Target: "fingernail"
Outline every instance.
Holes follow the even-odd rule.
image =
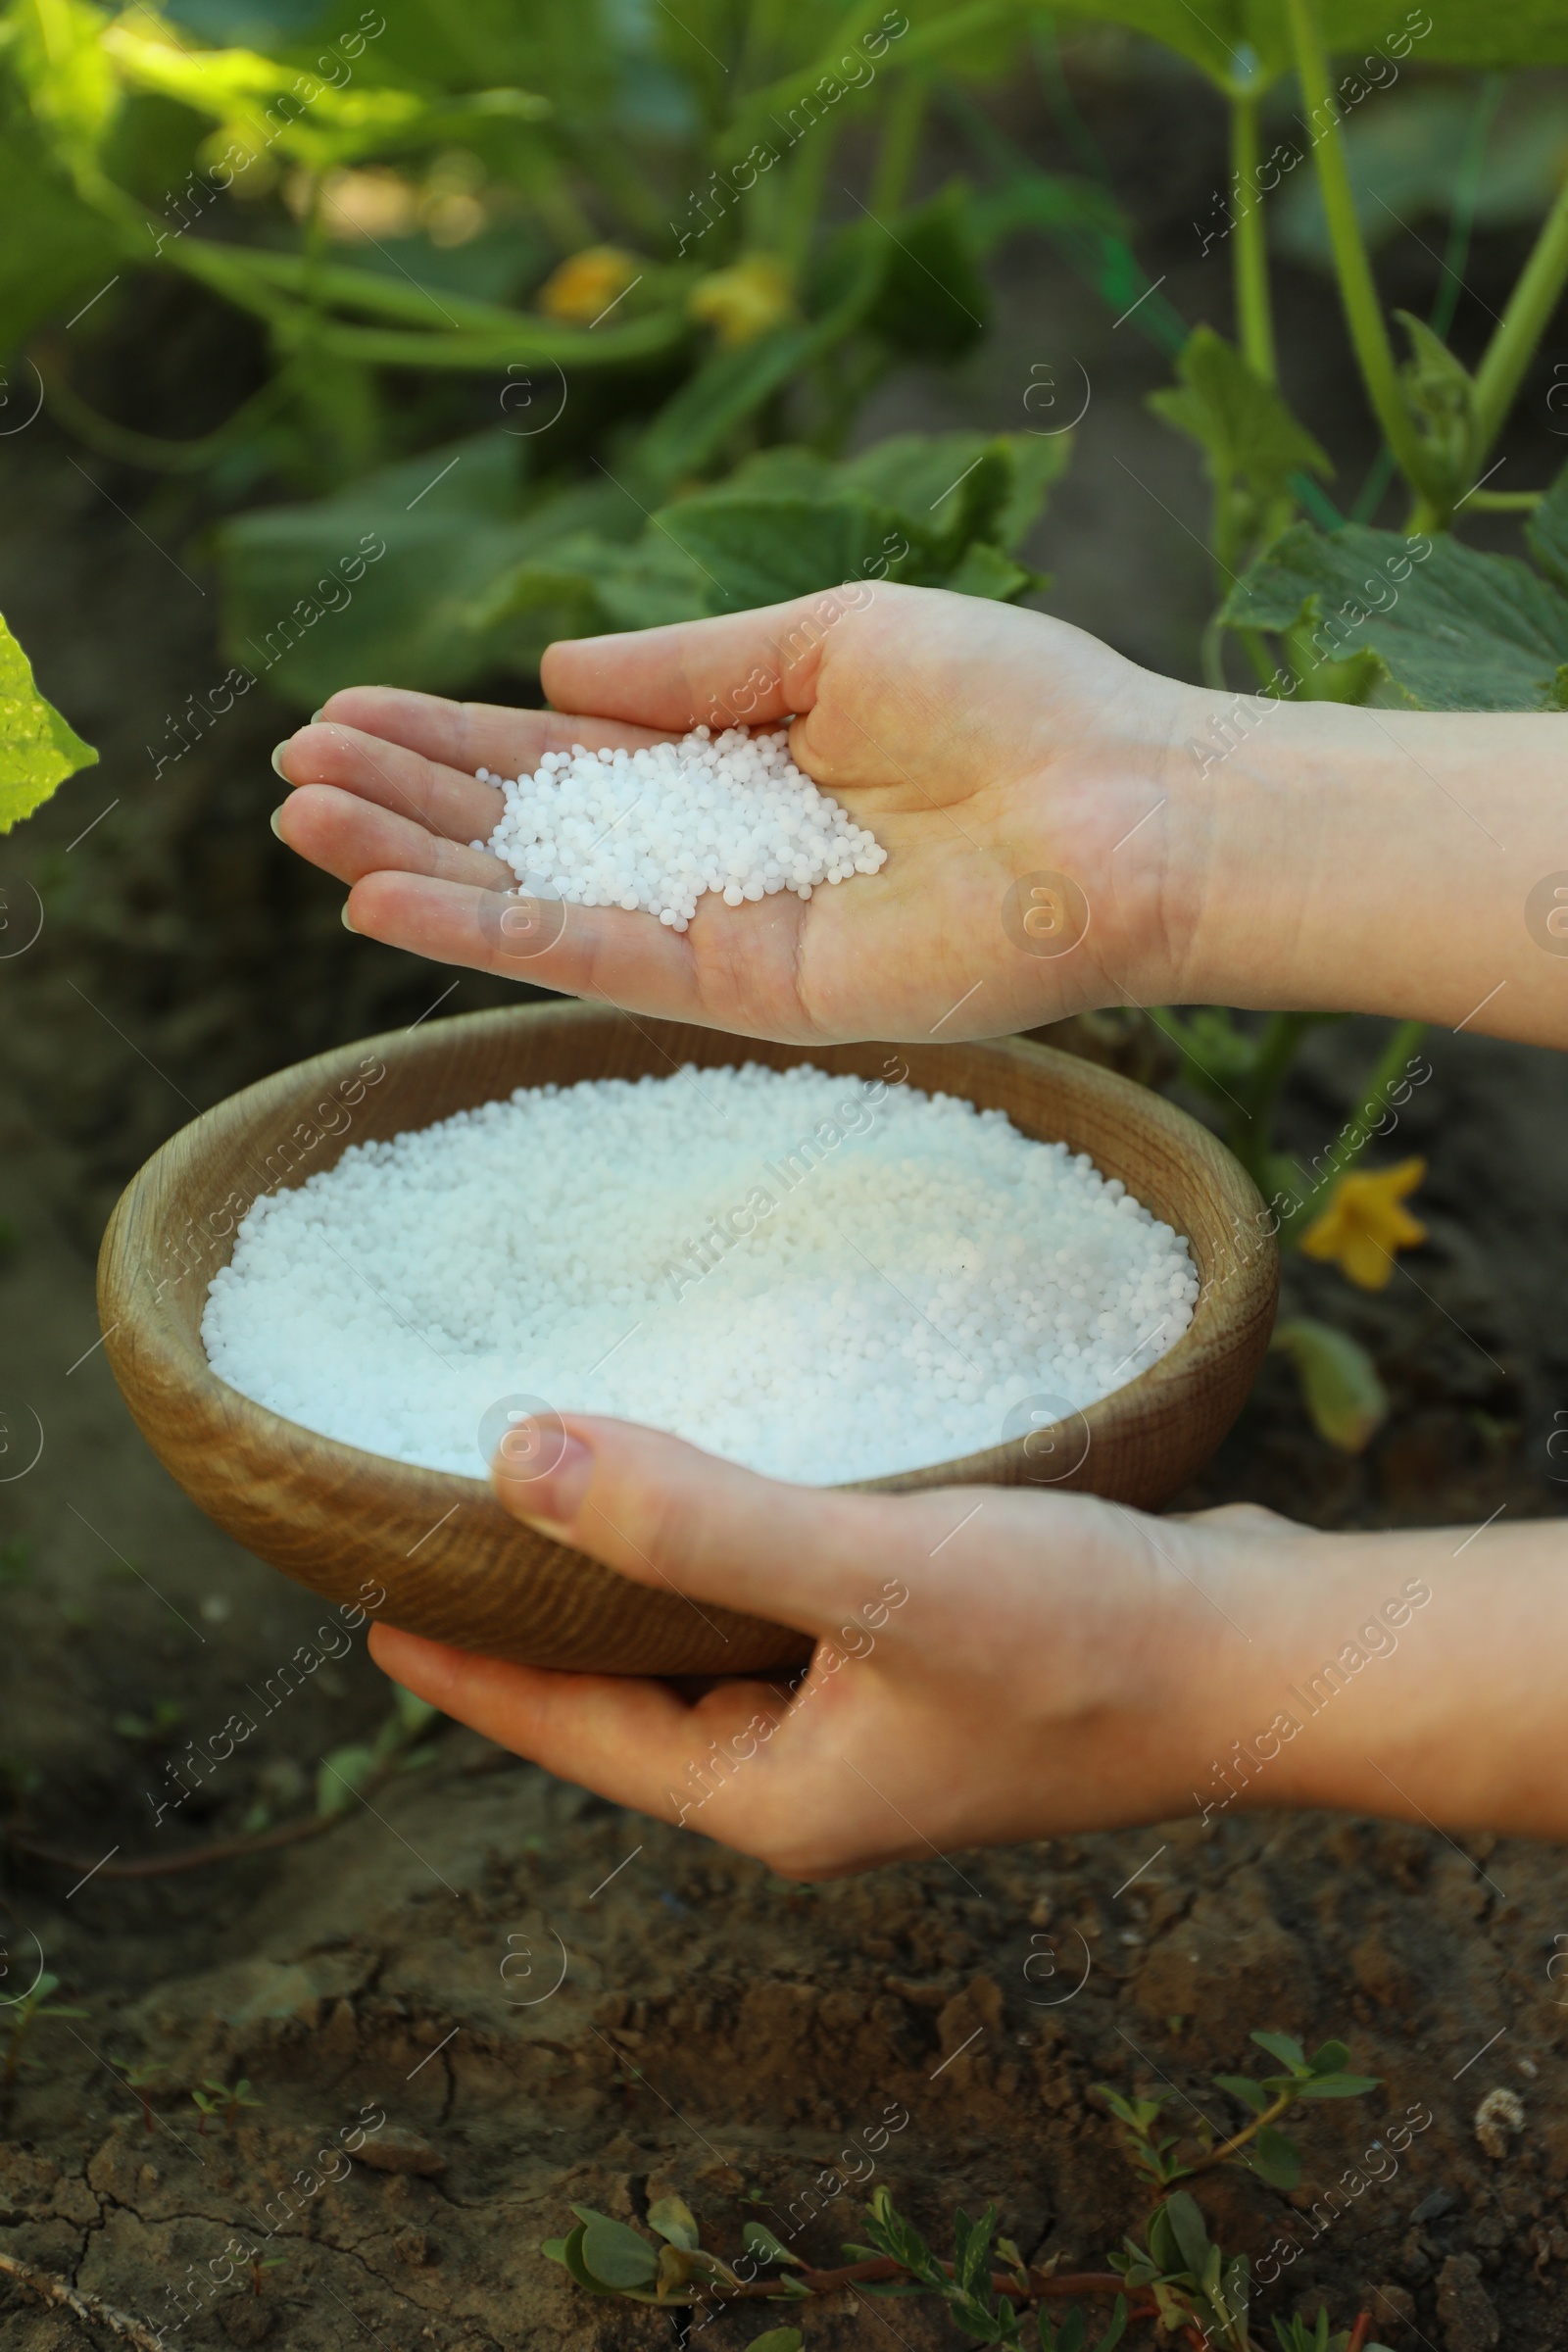
[[[270,812],[269,821],[272,831],[279,840],[283,839],[280,823],[282,808],[280,807]]]
[[[521,1479],[508,1472],[503,1454],[495,1465],[496,1482],[510,1505],[530,1522],[564,1530],[573,1522],[584,1501],[593,1471],[593,1452],[587,1444],[569,1432],[563,1436],[560,1451],[549,1469]]]
[[[351,918],[347,902],[345,901],[340,910],[341,921],[345,929],[357,935],[357,930]]]
[[[280,761],[280,755],[291,739],[286,739],[273,748],[270,757],[270,763],[275,773],[286,782],[291,782]]]
[[[312,712],[312,724],[321,720],[324,712],[324,706]]]

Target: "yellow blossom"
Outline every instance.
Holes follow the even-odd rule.
[[[772,256],[758,253],[701,279],[689,295],[688,308],[694,317],[716,327],[719,343],[733,347],[753,340],[793,314],[791,279],[784,266]]]
[[[632,284],[641,268],[635,256],[610,245],[587,248],[563,261],[537,294],[538,307],[551,317],[570,323],[591,324]]]
[[[1427,1166],[1424,1158],[1412,1157],[1379,1173],[1349,1172],[1339,1178],[1327,1204],[1302,1235],[1299,1246],[1304,1254],[1324,1261],[1337,1261],[1349,1279],[1366,1290],[1379,1290],[1387,1286],[1395,1266],[1395,1251],[1424,1242],[1428,1230],[1400,1204],[1422,1180]]]

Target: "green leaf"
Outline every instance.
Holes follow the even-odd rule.
[[[787,2327],[769,2330],[752,2340],[745,2352],[802,2352],[804,2337],[799,2329]]]
[[[696,2250],[701,2242],[698,2227],[689,2207],[678,2194],[670,2194],[657,2200],[649,2206],[647,2217],[649,2226],[671,2245],[687,2250]]]
[[[1315,2078],[1301,2087],[1299,2095],[1302,2099],[1344,2098],[1363,2095],[1378,2085],[1381,2079],[1364,2077],[1348,2073],[1336,2073]]]
[[[1525,533],[1531,551],[1540,566],[1558,587],[1568,590],[1568,466],[1564,467],[1526,524]]]
[[[1127,2326],[1128,2307],[1124,2298],[1119,2293],[1114,2300],[1110,2321],[1093,2352],[1114,2352],[1114,2348],[1120,2341]]]
[[[880,562],[885,568],[904,540],[896,514],[862,499],[753,498],[725,488],[679,502],[659,514],[658,525],[692,558],[707,581],[706,606],[713,613],[771,604],[839,582],[871,576],[868,567]]]
[[[769,2229],[758,2222],[749,2220],[743,2228],[743,2243],[748,2250],[762,2260],[804,2267],[800,2257],[783,2244]]]
[[[546,2258],[562,2266],[565,2265],[566,2239],[551,2238],[542,2242],[541,2251]]]
[[[316,1799],[318,1817],[333,1818],[348,1808],[360,1788],[374,1768],[377,1760],[372,1748],[367,1744],[353,1743],[338,1747],[323,1759],[317,1775]]]
[[[401,1685],[393,1683],[394,1713],[398,1730],[404,1739],[414,1739],[439,1718],[440,1710]]]
[[[614,2291],[649,2287],[659,2273],[659,2251],[637,2231],[623,2224],[586,2207],[572,2206],[585,2228],[580,2249],[582,2263],[593,2278]]]
[[[1348,2045],[1336,2039],[1329,2039],[1322,2044],[1311,2055],[1308,2062],[1314,2074],[1322,2075],[1341,2072],[1347,2065],[1350,2054]]]
[[[635,469],[659,493],[665,492],[681,479],[704,469],[740,424],[795,375],[811,348],[811,329],[784,325],[735,349],[718,351],[706,361],[671,398],[635,446]]]
[[[983,2294],[988,2305],[991,2269],[990,2242],[996,2219],[995,2207],[989,2209],[972,2225],[960,2207],[955,2215],[954,2281],[956,2287],[965,2295]]]
[[[1349,1335],[1313,1318],[1293,1317],[1277,1325],[1269,1345],[1288,1356],[1296,1370],[1310,1418],[1319,1435],[1338,1449],[1352,1455],[1361,1453],[1389,1415],[1389,1397],[1369,1352]]]
[[[915,356],[955,359],[982,337],[991,310],[990,294],[979,268],[969,216],[970,198],[966,183],[955,180],[925,204],[903,214],[882,233],[889,239],[881,287],[867,315],[867,324],[902,351]]]
[[[1152,412],[1199,443],[1207,456],[1211,477],[1219,487],[1238,475],[1264,501],[1281,497],[1293,471],[1305,470],[1328,476],[1334,469],[1325,452],[1294,416],[1275,386],[1256,373],[1237,348],[1205,325],[1194,329],[1177,360],[1178,388],[1151,394],[1148,404]]]
[[[1382,699],[1430,710],[1549,709],[1557,668],[1568,657],[1568,600],[1518,561],[1478,552],[1446,536],[1427,541],[1348,523],[1329,534],[1300,521],[1287,530],[1231,590],[1221,613],[1230,625],[1303,634],[1298,665],[1310,674],[1312,663],[1371,651],[1383,670]]]
[[[1251,2147],[1253,2167],[1263,2180],[1276,2188],[1287,2189],[1295,2187],[1300,2178],[1301,2156],[1295,2143],[1272,2126],[1263,2126],[1257,2132]]]
[[[0,835],[8,831],[48,800],[61,782],[83,767],[97,762],[99,753],[81,740],[35,687],[29,662],[0,617]]]
[[[1276,387],[1255,372],[1238,349],[1204,325],[1195,329],[1176,360],[1178,386],[1149,396],[1149,409],[1204,450],[1208,474],[1216,495],[1218,552],[1222,561],[1236,551],[1246,552],[1278,534],[1294,510],[1291,476],[1304,472],[1328,475],[1334,469],[1320,446],[1292,414]]]
[[[1430,478],[1450,497],[1457,497],[1466,485],[1477,436],[1474,381],[1468,371],[1425,321],[1407,311],[1396,311],[1411,345],[1411,357],[1399,373],[1405,396],[1422,435],[1426,459],[1423,480]]]
[[[1254,2113],[1262,2113],[1269,2103],[1268,2095],[1256,2082],[1248,2078],[1232,2075],[1215,2075],[1211,2080]]]
[[[1165,2200],[1162,2210],[1168,2221],[1185,2265],[1195,2278],[1200,2278],[1212,2248],[1201,2212],[1193,2196],[1184,2191],[1176,2191]]]
[[[562,2258],[565,2267],[575,2282],[592,2293],[602,2296],[612,2295],[616,2291],[599,2279],[587,2267],[582,2251],[586,2233],[586,2225],[580,2222],[564,2242]]]
[[[1295,2074],[1308,2072],[1307,2062],[1301,2046],[1293,2036],[1276,2031],[1253,2030],[1249,2037],[1269,2054],[1277,2058]]]

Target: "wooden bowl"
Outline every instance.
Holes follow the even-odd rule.
[[[101,1249],[97,1294],[108,1357],[134,1418],[157,1455],[205,1512],[251,1551],[339,1604],[383,1590],[371,1612],[421,1634],[521,1662],[584,1670],[680,1675],[746,1672],[797,1663],[810,1648],[799,1633],[637,1585],[507,1516],[484,1480],[406,1465],[315,1434],[247,1399],[210,1370],[199,1332],[209,1286],[252,1201],[331,1166],[349,1142],[388,1138],[527,1086],[758,1060],[780,1068],[806,1059],[832,1072],[899,1079],[1004,1109],[1022,1132],[1083,1151],[1189,1239],[1202,1287],[1191,1326],[1159,1362],[1080,1415],[958,1460],[868,1483],[895,1492],[956,1483],[1030,1483],[1083,1489],[1135,1505],[1158,1505],[1203,1464],[1240,1410],[1269,1340],[1277,1288],[1277,1254],[1250,1178],[1209,1132],[1155,1094],[1081,1059],[1020,1040],[938,1046],[784,1047],[562,1001],[467,1015],[338,1049],[260,1082],[200,1116],[156,1152],[119,1200]]]

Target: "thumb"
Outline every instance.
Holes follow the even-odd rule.
[[[636,632],[561,641],[547,649],[540,673],[545,690],[555,707],[664,728],[764,723],[813,708],[820,648],[841,619],[870,604],[871,591],[865,582],[852,582],[772,607]]]
[[[896,1565],[911,1531],[904,1498],[813,1489],[765,1478],[661,1432],[604,1417],[550,1418],[508,1434],[491,1471],[496,1491],[506,1509],[636,1581],[771,1619],[817,1638],[832,1638],[845,1611],[864,1600],[868,1563]]]

